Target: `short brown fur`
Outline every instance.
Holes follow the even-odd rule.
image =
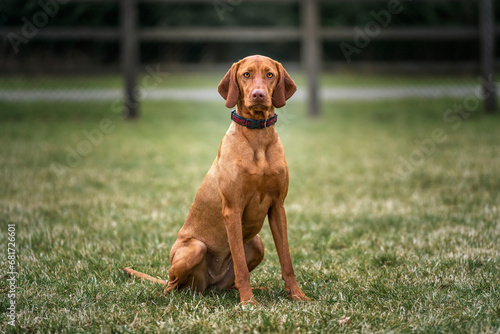
[[[212,285],[220,289],[234,286],[238,289],[241,303],[256,303],[249,281],[249,274],[264,258],[264,247],[258,234],[267,215],[279,258],[286,289],[292,300],[309,300],[302,291],[296,281],[289,251],[284,201],[288,190],[289,175],[282,145],[274,126],[262,129],[250,129],[232,122],[220,146],[218,154],[200,187],[183,226],[179,232],[170,254],[171,265],[166,293],[181,288],[191,288],[201,292]],[[245,58],[232,66],[219,84],[218,91],[226,101],[226,107],[237,106],[237,113],[245,118],[266,119],[275,115],[275,107],[282,107],[296,90],[295,84],[281,64],[267,57],[255,55]],[[125,273],[164,284],[165,282],[125,267]]]

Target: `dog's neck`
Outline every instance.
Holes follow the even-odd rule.
[[[242,126],[244,126],[250,129],[262,129],[273,126],[277,121],[277,114],[274,115],[274,116],[264,120],[265,119],[251,119],[243,117],[236,112],[236,110],[232,110],[231,115],[231,119],[236,123]]]
[[[268,147],[279,140],[278,135],[275,129],[275,126],[273,125],[266,128],[256,129],[250,129],[245,126],[240,125],[233,121],[228,131],[242,136],[255,151],[262,150],[267,151]],[[251,119],[262,120],[267,119],[263,117],[257,118],[252,111],[247,109],[243,107],[244,108],[238,109],[237,107],[237,114],[243,117]],[[269,118],[275,116],[274,107],[269,110]],[[257,114],[262,115],[262,112]]]

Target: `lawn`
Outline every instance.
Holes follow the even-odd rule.
[[[0,103],[0,241],[4,247],[0,256],[2,276],[0,287],[4,296],[10,293],[8,254],[9,224],[13,224],[17,261],[15,298],[1,298],[0,332],[169,332],[174,333],[227,332],[330,332],[499,333],[500,327],[500,116],[487,116],[479,107],[466,118],[446,112],[464,101],[446,99],[323,103],[323,116],[315,121],[306,117],[305,104],[292,101],[281,110],[277,128],[284,145],[290,170],[290,188],[286,203],[291,254],[299,284],[312,301],[306,304],[289,301],[280,275],[279,262],[267,223],[261,233],[267,253],[263,262],[251,275],[251,285],[270,288],[255,293],[261,307],[241,307],[236,291],[178,292],[164,298],[160,286],[127,277],[119,270],[127,265],[157,277],[168,278],[169,252],[201,182],[216,155],[219,143],[231,121],[221,99],[220,103],[183,102],[143,102],[141,118],[135,122],[122,121],[110,108],[110,102],[52,102]],[[9,325],[8,306],[15,300],[15,326]]]

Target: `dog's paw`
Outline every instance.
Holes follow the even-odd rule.
[[[287,291],[289,295],[290,299],[297,301],[301,301],[308,302],[312,300],[304,294],[300,288],[296,289],[298,290],[293,291],[289,290]]]
[[[256,301],[254,297],[253,297],[250,299],[245,301],[241,301],[240,304],[243,309],[252,309],[255,307],[259,307],[262,305]]]

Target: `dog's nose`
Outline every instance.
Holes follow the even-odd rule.
[[[264,90],[258,89],[254,89],[251,95],[253,101],[258,102],[263,102],[266,97],[266,93]]]

